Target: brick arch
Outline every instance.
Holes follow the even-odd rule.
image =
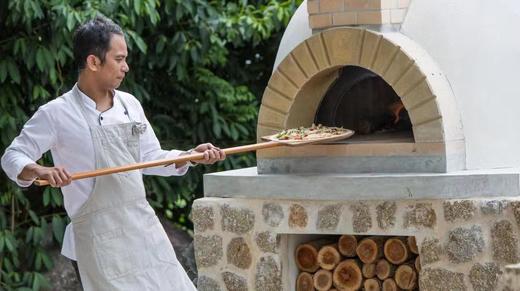
[[[358,66],[371,70],[383,78],[401,98],[411,118],[415,143],[444,143],[464,140],[460,118],[451,88],[447,80],[428,54],[419,47],[416,43],[399,33],[391,33],[383,34],[363,29],[344,27],[324,31],[314,35],[300,44],[287,55],[272,75],[263,96],[258,121],[258,137],[286,128],[310,124],[320,101],[339,68],[347,65]]]

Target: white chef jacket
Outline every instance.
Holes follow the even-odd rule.
[[[50,149],[55,166],[62,166],[71,174],[95,169],[95,155],[88,125],[80,111],[74,104],[72,90],[53,100],[42,106],[38,110],[24,126],[19,136],[14,139],[1,158],[1,165],[8,177],[23,187],[28,187],[34,181],[24,181],[16,178],[26,165],[33,163],[41,158],[42,154]],[[148,126],[146,130],[140,137],[140,157],[142,162],[179,156],[182,151],[176,150],[167,151],[161,149],[159,142],[145,115],[140,102],[133,96],[127,93],[116,90],[111,108],[103,112],[97,111],[95,102],[85,94],[78,90],[86,107],[88,116],[97,124],[107,125],[130,122],[129,118],[125,113],[125,108],[121,102],[120,97],[124,102],[129,115],[133,121],[144,123]],[[69,185],[61,188],[63,195],[65,208],[69,217],[74,216],[93,191],[95,177],[74,181]],[[149,168],[142,170],[143,174],[164,176],[183,175],[189,170],[187,165],[177,169],[173,163],[173,166]],[[68,224],[65,231],[62,249],[62,254],[71,259],[75,260],[74,233],[72,224]]]

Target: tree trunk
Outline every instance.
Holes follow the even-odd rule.
[[[419,254],[418,247],[417,245],[415,236],[409,236],[407,239],[407,244],[409,248],[410,251],[415,254]]]
[[[391,238],[386,241],[384,245],[384,254],[387,260],[391,263],[397,265],[404,263],[409,257],[409,253],[410,253],[408,249],[407,244],[402,238],[394,237],[396,238]]]
[[[350,290],[357,290],[361,287],[363,279],[360,267],[360,262],[354,259],[348,259],[341,262],[335,269],[333,273],[333,279],[334,285],[337,289],[341,290],[345,289]]]
[[[373,278],[372,279],[368,279],[364,281],[364,291],[380,291],[381,289],[381,281],[377,279]]]
[[[338,243],[338,247],[339,251],[343,256],[348,257],[354,257],[356,256],[356,252],[357,244],[358,244],[356,236],[352,235],[342,235],[339,240]]]
[[[382,291],[399,291],[401,290],[397,285],[394,279],[392,278],[388,278],[384,280],[382,284]]]
[[[313,275],[313,280],[314,288],[319,291],[328,291],[332,286],[332,274],[331,272],[327,270],[322,269],[318,271]]]
[[[324,246],[319,250],[317,258],[318,263],[320,267],[326,270],[333,270],[336,266],[341,260],[341,256],[338,250],[337,245],[338,244],[330,244],[332,245],[328,245]]]
[[[296,290],[299,291],[315,291],[314,287],[313,276],[309,273],[305,272],[301,272],[298,276],[296,282]]]
[[[383,252],[384,238],[382,237],[369,237],[362,240],[358,245],[356,249],[356,252],[362,262],[367,264],[372,263],[383,256]]]
[[[397,269],[395,273],[395,280],[397,285],[401,288],[405,290],[411,290],[415,288],[417,284],[417,273],[413,267],[413,262],[401,265],[397,268]]]
[[[395,266],[391,264],[386,260],[384,259],[380,259],[376,264],[376,275],[380,280],[384,280],[385,279],[393,276],[395,271]]]
[[[376,265],[373,263],[369,264],[363,264],[362,269],[362,271],[363,277],[369,279],[375,277],[376,273]]]

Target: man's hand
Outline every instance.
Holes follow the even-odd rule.
[[[203,143],[205,144],[201,144],[194,148],[194,152],[202,153],[204,154],[204,158],[205,159],[193,161],[200,164],[212,164],[218,161],[223,161],[226,157],[226,156],[225,152],[221,149],[217,147],[216,147],[210,143]]]
[[[72,180],[71,175],[62,167],[47,167],[41,166],[37,164],[30,164],[25,166],[21,173],[19,174],[18,179],[23,180],[29,181],[36,178],[48,180],[50,185],[53,187],[61,187],[66,186],[70,184]]]

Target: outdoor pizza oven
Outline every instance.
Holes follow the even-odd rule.
[[[258,173],[311,173],[316,171],[333,173],[414,172],[446,172],[465,168],[465,140],[459,111],[452,89],[445,75],[427,52],[418,44],[403,34],[391,29],[387,32],[375,31],[363,26],[342,26],[325,30],[315,30],[314,34],[294,47],[276,67],[264,93],[258,121],[258,138],[283,129],[320,123],[327,125],[341,126],[355,130],[357,134],[349,140],[328,145],[319,145],[302,148],[292,148],[258,151]]]
[[[265,149],[257,152],[257,167],[210,174],[204,176],[204,198],[195,201],[192,214],[195,230],[195,251],[199,275],[199,290],[294,290],[302,276],[312,279],[328,272],[302,268],[298,251],[304,245],[318,245],[317,241],[332,238],[337,247],[342,237],[353,237],[360,241],[369,238],[380,246],[389,241],[415,241],[417,249],[403,258],[403,265],[411,266],[415,276],[408,276],[422,290],[501,290],[502,277],[506,264],[519,263],[520,187],[520,113],[520,89],[515,85],[520,59],[520,39],[513,37],[515,24],[519,24],[520,3],[508,0],[499,5],[492,1],[408,0],[306,0],[298,9],[288,26],[280,44],[272,75],[265,89],[258,118],[257,137],[267,136],[284,129],[319,124],[348,128],[357,131],[352,138],[325,144]],[[359,266],[360,254],[352,258],[342,254],[340,261],[355,260]],[[343,271],[344,278],[350,278],[353,273]],[[303,255],[304,264],[311,262]]]

